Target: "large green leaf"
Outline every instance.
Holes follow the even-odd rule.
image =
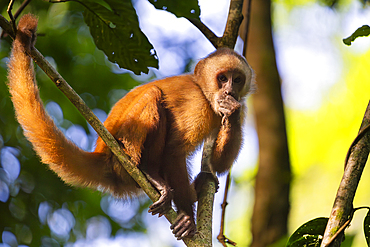
[[[290,237],[286,246],[289,247],[319,247],[321,243],[322,239],[328,220],[328,218],[322,217],[320,217],[307,222],[298,228]]]
[[[168,0],[148,0],[158,9],[166,10],[174,14],[178,17],[195,18],[199,19],[200,13],[200,8],[197,0],[184,0],[180,1]]]
[[[370,27],[367,25],[363,25],[363,26],[359,28],[350,36],[344,39],[343,38],[343,42],[347,45],[351,45],[351,44],[356,38],[360,37],[369,36],[370,32]]]
[[[141,32],[138,21],[138,18],[130,0],[106,0],[98,2],[87,0],[80,1],[74,0],[86,7],[84,14],[84,19],[90,29],[91,34],[97,47],[103,51],[111,62],[116,63],[122,68],[128,69],[132,71],[136,74],[140,74],[140,72],[148,73],[148,67],[158,68],[158,60],[154,48],[149,42],[146,36]]]

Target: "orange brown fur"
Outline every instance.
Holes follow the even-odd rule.
[[[174,230],[176,237],[191,236],[194,232],[193,200],[196,196],[194,189],[190,185],[186,159],[210,134],[218,132],[212,160],[212,170],[221,174],[228,170],[237,156],[241,145],[241,114],[243,110],[243,98],[249,92],[252,81],[253,73],[246,61],[231,50],[223,49],[200,61],[196,67],[194,74],[182,75],[155,81],[133,89],[113,107],[104,125],[120,143],[133,162],[145,172],[159,191],[163,191],[163,205],[154,203],[151,209],[153,214],[162,214],[167,210],[168,200],[173,199],[179,211],[189,219],[176,224],[181,230]],[[20,21],[9,64],[8,84],[18,121],[24,129],[24,133],[41,159],[67,183],[99,189],[104,189],[117,196],[124,197],[140,193],[138,186],[122,167],[110,150],[100,138],[97,140],[95,152],[90,153],[82,150],[64,136],[44,109],[36,83],[33,66],[27,52],[32,49],[38,19],[31,15],[25,15]],[[241,75],[244,81],[241,88],[226,96],[216,76],[223,73],[234,76]],[[168,187],[173,191],[173,195],[169,192]]]

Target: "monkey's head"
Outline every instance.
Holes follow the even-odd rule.
[[[214,111],[219,115],[228,117],[236,110],[240,108],[242,103],[243,97],[247,95],[250,92],[254,82],[254,73],[252,69],[244,58],[232,50],[227,48],[221,48],[212,53],[207,57],[199,62],[196,66],[194,71],[195,81],[201,88],[205,96],[209,100]]]

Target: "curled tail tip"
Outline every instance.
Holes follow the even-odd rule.
[[[15,41],[13,45],[13,46],[17,51],[21,51],[24,49],[29,52],[30,52],[36,41],[36,33],[38,21],[37,17],[31,14],[25,14],[27,15],[22,16],[18,24],[18,28]]]
[[[18,24],[18,30],[23,31],[31,31],[31,33],[35,33],[37,28],[38,20],[38,19],[35,15],[31,14],[25,14],[20,20]]]

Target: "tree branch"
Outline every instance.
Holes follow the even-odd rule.
[[[220,38],[215,35],[204,23],[199,20],[195,18],[187,18],[190,22],[200,30],[203,34],[212,44],[215,48],[218,48],[218,45]]]
[[[3,30],[4,31],[11,37],[14,39],[15,38],[15,34],[10,23],[1,15],[0,16],[0,26]]]
[[[242,10],[243,8],[243,0],[231,0],[230,4],[228,17],[226,25],[223,36],[222,37],[219,42],[219,47],[225,47],[234,48],[238,36],[239,30],[239,28],[242,22],[243,18]]]
[[[364,168],[370,152],[370,134],[362,132],[363,129],[368,129],[368,125],[370,124],[370,101],[369,101],[360,129],[359,136],[362,135],[364,136],[358,141],[356,145],[351,145],[351,150],[340,185],[338,189],[334,204],[332,210],[324,235],[321,245],[321,247],[326,247],[329,245],[331,240],[338,230],[350,219],[353,209],[353,200]],[[333,242],[330,246],[340,246],[344,235],[342,231],[337,238]]]
[[[189,21],[200,30],[203,34],[212,44],[216,49],[223,47],[228,47],[233,49],[236,43],[236,40],[238,36],[239,28],[243,19],[242,10],[243,4],[243,0],[231,0],[230,5],[226,26],[222,37],[218,37],[203,23],[197,19],[193,18],[188,18]]]

